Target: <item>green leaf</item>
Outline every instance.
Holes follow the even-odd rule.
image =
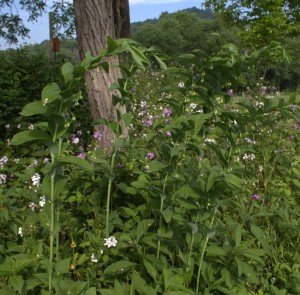
[[[88,172],[93,173],[93,166],[87,161],[78,157],[74,156],[62,156],[58,161],[59,163],[72,164],[76,165],[82,168]]]
[[[138,292],[139,294],[150,295],[157,295],[157,292],[152,287],[147,285],[146,281],[142,278],[141,278],[137,272],[133,272],[132,279],[132,283],[134,287]]]
[[[46,132],[38,130],[30,130],[26,131],[23,131],[18,133],[14,135],[10,143],[12,145],[18,145],[31,141],[38,140],[42,140],[51,141],[51,136]]]
[[[44,114],[48,112],[48,107],[44,105],[43,105],[42,101],[35,101],[25,105],[21,113],[22,116],[30,116],[38,114]]]
[[[68,62],[64,64],[63,65],[61,69],[62,74],[64,78],[65,82],[66,83],[70,82],[73,78],[73,76],[74,66],[69,62]]]
[[[96,289],[95,287],[90,287],[92,288],[87,289],[85,293],[85,295],[96,295],[97,294]]]
[[[226,251],[222,248],[217,246],[208,246],[206,250],[207,254],[207,255],[212,256],[224,256],[226,255]]]
[[[215,182],[215,181],[218,177],[218,173],[216,171],[212,171],[209,175],[208,180],[207,178],[206,188],[206,192],[208,192],[213,186]]]
[[[166,168],[167,166],[168,168],[168,164],[160,162],[156,160],[153,160],[153,161],[149,163],[148,173],[149,172],[157,172],[162,170]]]
[[[153,56],[155,58],[159,65],[161,69],[166,70],[167,68],[166,64],[162,61],[163,60],[156,55],[154,53]]]
[[[167,224],[168,223],[171,221],[173,214],[173,212],[172,207],[167,207],[166,209],[162,211],[162,214]]]
[[[107,36],[106,43],[107,41],[107,54],[113,53],[118,47],[118,46],[117,42],[112,39],[111,37]]]
[[[199,205],[197,205],[196,201],[188,199],[186,199],[180,198],[176,199],[176,202],[182,207],[188,209],[199,209]]]
[[[126,113],[122,114],[122,120],[123,120],[126,127],[130,125],[133,118],[133,114],[130,112],[131,113]]]
[[[23,290],[24,285],[24,281],[22,277],[23,276],[17,275],[19,276],[14,275],[9,278],[9,283],[13,288],[16,291],[20,294],[23,294],[22,290]]]
[[[134,46],[130,46],[130,48],[129,49],[132,56],[137,65],[141,67],[143,69],[145,69],[144,63],[148,64],[149,62],[149,61],[143,53],[143,52]]]
[[[55,270],[58,276],[59,275],[69,273],[71,258],[67,258],[67,259],[62,260],[58,262],[55,266]]]
[[[0,290],[0,295],[13,295],[17,294],[13,291],[14,290],[6,286],[2,286]]]
[[[126,207],[121,207],[119,208],[118,209],[118,213],[122,216],[128,218],[133,217],[137,215],[137,212],[134,210],[130,208]]]
[[[231,185],[237,188],[240,188],[242,183],[242,180],[238,177],[233,174],[226,174],[225,177],[226,182],[227,182]]]
[[[148,273],[156,283],[157,280],[157,276],[158,274],[155,267],[147,260],[145,259],[143,259],[143,262],[144,266],[146,269]]]
[[[138,223],[136,232],[137,240],[138,240],[147,232],[149,227],[154,223],[154,220],[150,219],[145,219],[143,220],[142,220]]]
[[[43,104],[45,104],[53,102],[55,100],[60,97],[60,94],[61,90],[57,83],[51,83],[46,86],[43,88],[41,96]]]
[[[127,260],[120,260],[108,266],[104,271],[104,275],[118,275],[122,273],[126,272],[134,268],[137,264],[133,262],[131,262]]]

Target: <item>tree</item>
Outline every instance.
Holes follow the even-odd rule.
[[[106,47],[106,37],[109,36],[113,38],[129,37],[130,30],[129,4],[128,0],[74,0],[74,7],[73,3],[56,1],[53,6],[55,13],[54,19],[57,24],[57,29],[65,28],[68,35],[71,34],[74,27],[69,17],[73,12],[75,17],[75,23],[80,54],[83,59],[85,52],[89,52],[93,55],[97,55],[102,49]],[[92,112],[92,116],[94,120],[101,118],[112,120],[116,120],[116,109],[112,104],[112,96],[109,87],[112,83],[116,82],[121,73],[118,68],[112,66],[118,64],[118,57],[107,60],[111,66],[108,74],[101,70],[96,69],[86,72],[87,91]],[[10,43],[16,43],[18,36],[23,37],[28,36],[29,31],[24,25],[21,18],[16,13],[15,15],[6,13],[0,16],[0,37],[4,38]],[[21,8],[29,12],[29,21],[34,21],[46,11],[46,0],[28,1],[21,0],[17,1],[0,0],[0,9],[10,6],[11,8],[18,3]],[[103,142],[103,147],[110,151],[112,147],[112,133],[103,126],[98,126],[97,129],[104,133],[106,138]],[[125,129],[123,136],[127,136]]]
[[[267,45],[272,41],[281,41],[284,37],[294,35],[300,33],[300,17],[299,10],[300,6],[299,1],[269,0],[260,0],[256,1],[246,0],[231,1],[227,0],[206,0],[205,3],[206,7],[210,7],[215,13],[219,13],[227,23],[238,25],[243,29],[241,36],[245,43],[249,47],[257,49]]]
[[[239,26],[241,29],[240,36],[248,51],[258,50],[261,48],[272,48],[272,51],[267,50],[265,55],[261,54],[257,63],[257,78],[265,78],[269,66],[275,62],[286,60],[285,50],[279,44],[274,42],[282,42],[287,36],[294,36],[300,33],[300,16],[298,8],[300,7],[299,1],[271,0],[259,0],[255,1],[245,0],[238,1],[220,0],[206,0],[205,5],[221,15],[225,22]]]

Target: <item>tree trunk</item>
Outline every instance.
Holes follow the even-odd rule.
[[[128,4],[128,0],[74,0],[75,18],[76,27],[79,49],[81,58],[84,58],[84,54],[89,51],[93,55],[97,55],[102,49],[106,47],[106,37],[109,36],[115,39],[115,23],[118,23],[114,16],[113,3],[116,2],[121,5],[115,7],[122,7],[123,4]],[[101,69],[88,70],[85,75],[87,92],[91,109],[93,120],[104,118],[110,120],[116,120],[116,108],[112,104],[112,94],[109,90],[109,86],[116,81],[121,75],[119,68],[111,66],[118,64],[118,57],[113,57],[106,60],[110,65],[110,70],[108,74]],[[113,132],[103,125],[95,126],[95,131],[98,131],[98,137],[100,145],[106,153],[111,153],[114,143],[114,136]],[[115,8],[115,13],[118,12],[117,15],[121,15],[121,11]],[[124,26],[122,24],[118,26],[118,32]],[[123,137],[127,135],[124,127]],[[128,8],[128,19],[129,17],[129,6]],[[125,112],[124,107],[121,112]]]
[[[130,38],[130,18],[129,5],[129,1],[127,0],[113,0],[113,8],[114,18],[115,32],[115,36],[117,39],[120,38]]]

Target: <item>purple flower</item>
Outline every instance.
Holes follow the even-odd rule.
[[[170,109],[166,109],[168,108],[164,109],[162,113],[163,115],[163,117],[168,117],[172,114],[172,110]]]
[[[146,120],[141,121],[148,127],[151,127],[153,125],[153,121],[150,119]]]
[[[79,146],[78,149],[79,151],[83,152],[84,151],[84,147],[83,146]]]
[[[76,135],[77,134],[72,134],[71,138],[71,142],[75,144],[78,144],[80,140],[79,139]]]
[[[259,194],[254,194],[250,197],[255,200],[259,200],[261,198]]]
[[[234,94],[233,90],[231,89],[227,91],[227,95],[229,96],[233,96]]]
[[[167,130],[165,134],[166,134],[167,137],[171,137],[172,135],[170,130]]]
[[[155,154],[153,152],[149,152],[147,155],[147,157],[151,160],[155,158]]]
[[[84,153],[81,153],[77,155],[78,158],[85,159],[85,157],[86,157]]]

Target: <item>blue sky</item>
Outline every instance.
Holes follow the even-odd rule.
[[[170,13],[187,8],[195,7],[199,8],[203,8],[201,3],[204,1],[200,0],[129,0],[130,6],[130,12],[131,22],[143,21],[147,19],[151,19],[159,17],[161,13],[166,11]],[[37,22],[32,24],[28,24],[30,31],[30,39],[23,40],[22,39],[18,45],[37,43],[49,38],[49,25],[48,14],[46,14],[41,18]],[[4,40],[0,38],[0,49],[4,49],[8,47]],[[26,16],[24,13],[24,19]]]

